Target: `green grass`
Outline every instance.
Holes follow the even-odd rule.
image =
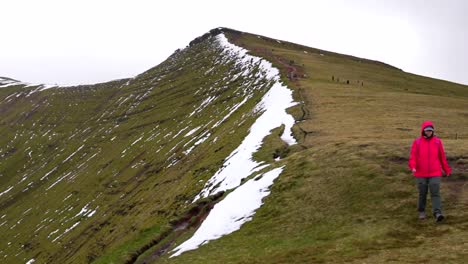
[[[3,111],[0,130],[2,134],[0,154],[5,157],[0,164],[0,174],[5,175],[0,182],[0,191],[15,186],[13,190],[0,198],[1,216],[5,215],[0,237],[6,243],[1,248],[2,261],[19,263],[34,257],[40,262],[70,263],[96,261],[121,263],[171,228],[170,221],[184,216],[189,209],[187,204],[202,188],[204,183],[219,167],[225,158],[242,140],[255,117],[250,113],[271,83],[263,82],[249,87],[252,98],[227,120],[215,128],[211,127],[226,115],[233,106],[244,99],[237,94],[245,89],[237,84],[253,80],[254,76],[242,77],[236,82],[228,83],[224,77],[238,73],[241,69],[228,60],[225,65],[215,66],[220,50],[208,40],[196,46],[174,55],[165,62],[131,80],[124,80],[91,86],[48,90],[25,97],[26,93],[7,102],[3,100],[13,92],[29,90],[22,87],[0,91],[0,107]],[[209,96],[216,96],[214,101],[189,119],[189,114]],[[211,135],[206,142],[195,147],[189,155],[183,154],[208,131]],[[93,217],[75,217],[86,204],[89,210],[98,209]],[[81,223],[54,242],[50,242],[79,221]],[[184,137],[191,129],[206,125],[189,137]],[[50,184],[71,173],[52,188]],[[203,74],[213,66],[215,70],[208,76]],[[27,176],[23,182],[17,183],[23,176]],[[158,226],[168,226],[159,231]],[[71,194],[66,203],[62,201]],[[43,177],[52,170],[48,178]],[[152,230],[149,234],[141,230]],[[26,243],[28,250],[22,250]],[[83,145],[82,149],[70,157]],[[23,191],[31,183],[29,190]]]
[[[466,191],[468,148],[467,120],[468,87],[461,85],[410,74],[382,63],[314,49],[293,44],[229,31],[228,37],[257,56],[264,56],[281,70],[283,81],[294,90],[294,98],[301,104],[288,110],[298,121],[293,129],[299,144],[288,148],[280,139],[283,127],[273,129],[254,156],[255,160],[286,166],[252,220],[235,232],[174,258],[167,253],[152,260],[156,263],[317,263],[442,262],[463,263],[467,258],[468,199]],[[244,99],[236,88],[246,79],[227,83],[225,77],[238,70],[231,64],[213,66],[220,53],[205,39],[133,79],[66,89],[52,89],[26,97],[21,96],[8,102],[3,99],[23,88],[19,87],[0,89],[0,133],[7,136],[0,138],[0,193],[11,185],[16,187],[0,199],[0,226],[0,241],[0,261],[15,264],[35,257],[38,263],[123,263],[139,255],[138,264],[165,246],[169,251],[192,235],[210,203],[201,204],[200,213],[194,213],[191,201],[247,134],[256,116],[249,114],[269,86],[266,82],[254,92],[252,98],[219,127],[210,130],[211,136],[186,156],[182,153],[195,143],[183,135],[194,128],[222,119],[228,109]],[[454,168],[453,177],[442,180],[442,198],[447,220],[441,224],[417,221],[416,208],[417,191],[406,164],[412,140],[418,136],[420,122],[431,119],[444,143],[450,165]],[[198,114],[187,117],[206,97],[215,95],[219,98]],[[79,225],[54,243],[47,236],[59,228],[57,236],[79,219]],[[95,216],[72,219],[88,202],[91,209],[98,208]],[[288,81],[287,65],[295,67],[298,75],[307,77]],[[65,179],[49,190],[50,184],[69,172],[76,176],[73,181]],[[191,223],[179,233],[171,231],[182,222]],[[83,149],[65,163],[61,162],[84,144]],[[45,181],[38,180],[55,167],[58,169]],[[206,130],[201,129],[191,136],[201,136]],[[188,128],[173,139],[184,126]],[[25,174],[28,179],[18,183]],[[35,183],[24,192],[30,182]],[[211,74],[204,73],[213,67]],[[128,147],[142,136],[140,141]]]
[[[417,192],[406,164],[412,140],[418,136],[420,123],[427,118],[436,122],[438,134],[443,140],[452,167],[457,167],[454,161],[467,156],[467,135],[463,128],[467,127],[466,110],[468,91],[466,86],[459,85],[405,73],[399,70],[376,63],[358,63],[349,57],[336,54],[319,55],[321,51],[305,53],[292,45],[263,41],[246,34],[236,40],[257,54],[267,56],[276,66],[285,70],[278,58],[288,61],[294,60],[296,66],[309,77],[287,83],[296,90],[295,97],[304,101],[308,119],[299,123],[295,130],[305,150],[294,153],[285,158],[286,169],[272,188],[272,192],[251,222],[245,224],[241,230],[173,259],[159,259],[156,263],[289,263],[396,262],[421,261],[436,262],[444,259],[461,264],[468,254],[460,245],[466,243],[466,225],[462,223],[466,216],[467,197],[463,192],[453,193],[454,186],[463,189],[467,172],[459,166],[452,178],[444,179],[442,186],[443,203],[448,218],[444,224],[436,225],[431,221],[418,222],[416,215]],[[262,160],[270,159],[275,148],[275,131],[266,140],[257,157]],[[331,81],[331,75],[340,76],[341,83]],[[431,258],[431,250],[439,253],[436,258]],[[272,50],[273,54],[261,53],[262,49]],[[295,114],[296,118],[302,115],[296,107]],[[350,79],[351,85],[342,82]],[[357,86],[357,80],[365,84]]]

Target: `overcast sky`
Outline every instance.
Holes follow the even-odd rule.
[[[310,0],[306,1],[248,0],[209,0],[172,0],[168,1],[134,0],[123,1],[115,0],[0,0],[0,75],[31,83],[58,84],[89,84],[134,76],[160,63],[177,49],[187,46],[190,41],[214,28],[222,26],[327,50],[385,62],[409,72],[460,83],[468,84],[468,1],[458,0],[394,0],[382,1],[360,0]]]

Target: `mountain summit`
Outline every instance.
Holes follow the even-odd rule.
[[[467,116],[468,90],[465,86],[411,74],[384,63],[316,49],[226,28],[217,28],[194,40],[184,49],[178,50],[161,64],[133,78],[92,85],[65,87],[26,84],[4,77],[0,78],[0,260],[4,263],[287,263],[344,262],[426,261],[428,247],[439,247],[443,253],[436,255],[439,261],[451,256],[455,262],[468,256],[462,245],[468,242],[465,222],[468,197],[462,192],[467,178]],[[418,222],[415,213],[416,194],[413,181],[405,165],[410,142],[418,135],[419,122],[428,115],[440,126],[439,136],[444,138],[448,159],[455,173],[442,184],[448,218],[445,226]]]

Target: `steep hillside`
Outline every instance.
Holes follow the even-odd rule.
[[[30,87],[20,83],[7,82],[1,90],[1,157],[1,222],[2,258],[9,263],[34,259],[38,262],[77,263],[92,261],[105,252],[111,253],[117,261],[125,261],[157,237],[167,233],[190,217],[191,202],[207,181],[219,168],[225,159],[243,140],[252,124],[262,111],[257,105],[262,97],[275,83],[260,61],[238,62],[238,58],[229,54],[216,38],[212,36],[173,55],[162,64],[132,79],[116,81],[99,85],[41,90],[40,86]],[[206,201],[201,200],[199,207],[201,211]]]
[[[468,151],[468,87],[407,73],[383,63],[315,49],[251,34],[225,29],[216,29],[191,42],[187,48],[177,51],[163,63],[133,78],[95,85],[63,88],[26,84],[6,78],[0,78],[0,258],[3,263],[218,263],[411,262],[433,262],[448,261],[459,263],[468,258],[468,199],[466,190]],[[437,225],[430,221],[418,221],[416,215],[416,189],[405,165],[411,141],[418,136],[419,125],[425,118],[434,121],[438,135],[442,138],[454,174],[442,182],[442,197],[448,221]],[[232,213],[234,225],[220,239],[216,224],[227,219],[214,217],[221,212]],[[278,78],[292,90],[296,105],[292,103]],[[284,111],[285,107],[294,118],[293,139],[289,131],[292,120]],[[249,190],[258,195],[250,199]],[[279,70],[279,76],[267,61]],[[241,213],[238,208],[251,210]]]

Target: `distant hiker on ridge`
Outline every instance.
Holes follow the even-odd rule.
[[[416,179],[419,195],[418,205],[419,219],[426,219],[425,209],[427,193],[429,188],[431,194],[432,212],[437,222],[443,221],[444,217],[441,208],[440,185],[442,173],[442,168],[446,176],[451,175],[451,169],[448,164],[446,158],[442,142],[439,138],[434,135],[434,126],[431,121],[426,121],[422,123],[421,130],[421,136],[415,140],[412,145],[408,165]]]

